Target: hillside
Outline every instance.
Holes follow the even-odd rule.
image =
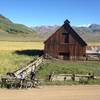
[[[100,25],[94,24],[92,24],[88,27],[77,27],[73,26],[73,30],[74,28],[75,30],[85,41],[90,42],[100,42]],[[42,26],[32,27],[32,29],[36,31],[38,34],[40,36],[45,39],[47,38],[59,28],[61,26],[55,25],[53,26]]]
[[[45,38],[44,39],[48,38],[51,34],[55,32],[60,26],[56,25],[52,26],[40,26],[32,27],[33,30],[37,32],[38,36]]]
[[[22,24],[17,24],[13,22],[4,16],[0,14],[0,41],[43,41],[45,40],[52,34],[60,27],[59,25],[49,26],[40,26],[32,27],[28,27]],[[75,26],[73,27],[80,36],[83,37],[84,40],[88,42],[100,42],[100,25],[96,24],[92,24],[88,27],[75,27]]]
[[[20,24],[13,23],[12,21],[2,15],[0,15],[0,40],[15,41],[34,41],[34,38],[38,37],[36,36],[36,32],[34,31],[30,28],[24,25]]]
[[[92,24],[88,27],[74,27],[74,29],[75,29],[77,33],[79,33],[80,36],[84,38],[84,40],[86,40],[88,42],[100,42],[100,25],[94,24]]]

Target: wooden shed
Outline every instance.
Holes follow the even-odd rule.
[[[44,42],[45,46],[44,51],[46,56],[49,55],[47,56],[52,56],[52,57],[66,60],[75,59],[73,60],[80,59],[81,59],[85,57],[86,55],[86,48],[87,44],[75,31],[70,25],[70,23],[67,19],[62,26],[54,33]]]

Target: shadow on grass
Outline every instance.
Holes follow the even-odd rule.
[[[36,56],[42,56],[44,54],[44,50],[41,50],[36,49],[32,50],[19,50],[15,51],[16,54],[21,55]]]

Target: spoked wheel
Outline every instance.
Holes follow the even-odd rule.
[[[36,88],[40,85],[40,82],[38,80],[34,80],[33,83],[33,87]]]

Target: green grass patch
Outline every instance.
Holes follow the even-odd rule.
[[[95,76],[100,76],[100,62],[98,61],[70,61],[54,60],[44,60],[44,61],[40,66],[40,68],[37,73],[37,77],[42,80],[43,79],[42,85],[67,85],[71,85],[75,84],[73,85],[84,84],[82,83],[70,81],[57,81],[53,82],[45,81],[45,79],[47,79],[48,74],[51,74],[49,73],[54,72],[56,74],[73,74],[71,73],[80,74],[86,74],[90,72],[90,73],[94,73]],[[0,51],[1,52],[0,55],[0,74],[5,74],[7,72],[11,72],[15,71],[20,68],[25,66],[31,61],[37,58],[32,56],[31,56],[24,54],[25,55],[20,55],[14,52],[15,51],[11,51],[5,50],[7,51]],[[96,84],[100,84],[100,80],[89,80],[87,84],[91,84],[89,85]]]
[[[0,74],[3,74],[7,72],[12,72],[20,68],[20,67],[24,67],[25,66],[31,61],[35,59],[36,58],[31,56],[25,55],[19,55],[13,52],[2,51],[0,54]]]
[[[54,60],[56,61],[52,60],[54,61],[47,60],[45,61],[44,62],[41,66],[39,70],[37,76],[38,74],[38,78],[41,78],[46,79],[46,77],[47,77],[49,73],[54,72],[56,74],[73,74],[71,73],[79,74],[83,74],[94,73],[95,76],[99,76],[100,74],[100,62],[98,61],[66,61]]]

